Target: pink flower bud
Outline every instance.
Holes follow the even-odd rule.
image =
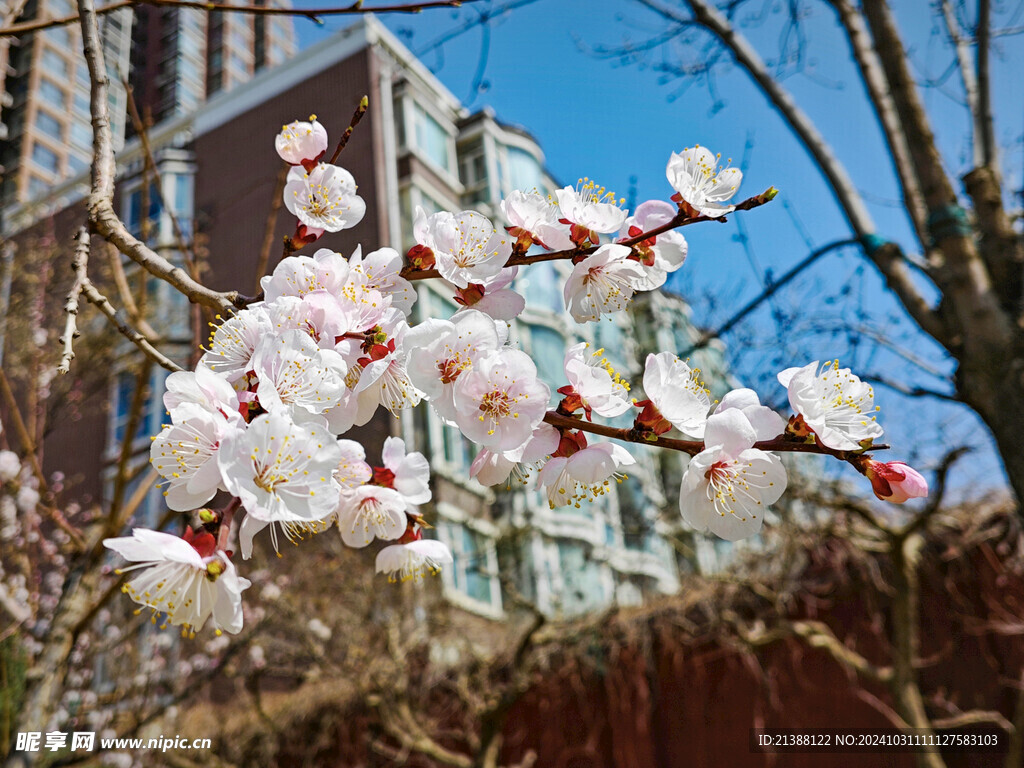
[[[928,487],[927,482],[921,474],[905,463],[896,461],[886,463],[874,461],[870,461],[865,473],[871,482],[875,495],[880,499],[894,503],[901,504],[912,498],[924,497],[928,495]]]

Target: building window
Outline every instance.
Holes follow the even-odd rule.
[[[559,331],[544,325],[526,325],[529,341],[529,353],[536,365],[539,377],[551,388],[552,396],[557,398],[555,390],[565,384],[563,367],[566,344],[565,338]]]
[[[75,121],[72,123],[70,132],[71,142],[81,148],[87,149],[91,147],[93,136],[91,126],[85,123]]]
[[[148,447],[149,437],[159,432],[164,414],[162,399],[164,388],[165,371],[156,367],[151,373],[148,390],[136,433],[133,437],[133,446]],[[138,377],[136,371],[125,371],[117,374],[114,390],[114,400],[111,411],[111,436],[110,453],[118,451],[124,440]]]
[[[69,77],[69,64],[67,60],[55,50],[50,48],[44,48],[41,57],[41,65],[44,71],[53,76],[65,80]]]
[[[59,169],[59,157],[55,152],[38,143],[34,143],[31,156],[34,163],[39,167],[56,175]]]
[[[530,265],[529,270],[522,270],[516,280],[516,290],[523,294],[528,306],[532,308],[541,308],[557,313],[561,313],[564,303],[560,278],[551,262],[541,262]]]
[[[142,234],[142,190],[139,186],[128,195],[124,219],[126,225],[130,233],[138,239]],[[157,239],[161,213],[161,200],[155,182],[150,183],[148,204],[149,238],[152,242]]]
[[[446,465],[460,477],[468,478],[469,469],[480,450],[479,446],[467,438],[455,427],[442,424],[443,457]]]
[[[501,610],[500,588],[497,576],[497,559],[493,541],[487,536],[464,525],[441,520],[437,529],[443,541],[451,548],[454,562],[451,567],[442,571],[450,574],[446,581],[450,588],[464,595],[473,601],[497,610]]]
[[[30,175],[28,183],[28,195],[29,199],[34,200],[38,199],[46,195],[50,188],[50,183],[35,175]]]
[[[59,120],[48,113],[43,111],[37,111],[36,116],[36,126],[39,131],[51,137],[60,142],[63,142],[63,127]]]
[[[606,604],[608,599],[601,575],[601,568],[590,556],[589,550],[585,545],[562,540],[558,542],[559,567],[562,579],[562,591],[561,595],[563,610],[567,615],[578,615],[597,609]]]
[[[451,171],[449,147],[450,137],[438,121],[424,111],[418,104],[414,103],[413,114],[413,124],[415,147],[424,157],[437,166],[447,171]]]
[[[63,89],[53,82],[45,78],[41,78],[39,82],[39,93],[40,97],[44,102],[62,112],[66,110],[66,95]]]
[[[518,189],[528,191],[535,190],[542,193],[547,193],[542,167],[532,155],[524,150],[514,147],[507,147],[507,157],[509,181],[511,189]]]

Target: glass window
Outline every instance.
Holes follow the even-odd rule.
[[[173,202],[174,213],[178,220],[184,236],[190,239],[192,228],[193,200],[193,179],[192,175],[178,174],[173,176],[174,192]]]
[[[466,438],[457,428],[442,424],[443,436],[443,448],[444,458],[449,467],[460,473],[464,473],[468,476],[469,468],[479,452],[479,446]]]
[[[41,168],[55,174],[59,171],[59,157],[55,152],[38,143],[34,143],[32,151],[32,159],[35,164]]]
[[[532,155],[524,150],[514,147],[508,147],[507,154],[509,181],[511,189],[518,189],[528,191],[536,190],[542,193],[547,193],[542,167]]]
[[[539,262],[531,265],[529,269],[521,270],[516,282],[516,287],[523,295],[529,307],[546,309],[556,312],[561,312],[564,302],[560,281],[552,262]]]
[[[488,537],[463,525],[449,522],[442,522],[439,527],[439,532],[452,551],[453,561],[449,583],[457,591],[476,601],[498,607],[498,598],[496,566],[496,557],[492,543]]]
[[[133,371],[123,371],[117,375],[112,413],[114,442],[112,448],[116,450],[123,442],[129,418],[138,375]],[[161,368],[153,372],[137,431],[133,439],[139,441],[157,433],[164,413],[162,404],[164,373]]]
[[[138,187],[128,195],[124,217],[125,223],[132,235],[136,237],[141,237],[141,223],[142,189]],[[150,234],[151,241],[156,237],[161,213],[161,207],[160,200],[155,183],[151,183],[150,188],[148,206],[148,217],[151,229]]]
[[[528,329],[530,341],[530,354],[536,364],[539,377],[551,388],[553,397],[557,397],[555,390],[565,384],[563,364],[566,346],[565,337],[558,331],[545,325],[528,325]]]
[[[606,596],[599,566],[590,556],[584,545],[574,542],[558,541],[559,560],[563,589],[561,597],[564,611],[568,614],[581,614],[598,608],[605,604]]]
[[[446,170],[450,170],[449,155],[449,136],[438,122],[417,104],[414,105],[414,127],[416,148],[421,151],[426,158],[438,166]]]
[[[66,110],[66,94],[60,87],[53,82],[45,78],[41,78],[39,84],[39,94],[41,99],[58,110],[62,112]]]
[[[77,175],[83,172],[89,168],[89,161],[75,154],[68,154],[68,169],[69,175]]]
[[[69,75],[69,64],[67,60],[55,50],[47,47],[43,49],[41,60],[41,65],[44,71],[53,76],[62,79],[67,79]]]
[[[69,27],[65,26],[51,28],[45,31],[44,38],[50,43],[56,47],[66,49],[70,48],[70,34]],[[57,13],[56,17],[62,17],[71,14],[63,14]]]
[[[91,126],[87,124],[77,121],[72,123],[70,133],[72,143],[83,148],[90,148],[92,144],[92,140],[93,136]]]
[[[36,127],[43,133],[59,141],[63,141],[63,127],[58,119],[48,113],[43,111],[36,112]]]
[[[48,191],[50,187],[49,183],[37,176],[33,175],[29,176],[28,191],[29,198],[34,200],[43,197]]]

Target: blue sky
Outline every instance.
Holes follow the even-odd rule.
[[[772,205],[743,215],[743,222],[687,228],[691,256],[673,284],[691,300],[697,321],[712,328],[760,290],[767,270],[778,276],[816,247],[850,234],[816,168],[742,71],[727,64],[717,69],[714,97],[704,83],[665,82],[657,66],[666,59],[664,49],[627,63],[594,55],[595,48],[645,40],[666,26],[631,0],[536,0],[488,23],[487,39],[479,25],[437,47],[431,44],[492,5],[488,4],[380,17],[470,108],[492,105],[501,120],[522,125],[538,138],[555,177],[568,184],[585,174],[626,197],[635,175],[637,200],[671,195],[664,171],[670,153],[699,142],[745,168],[741,198],[774,184],[782,193]],[[870,266],[851,248],[829,255],[728,339],[738,374],[777,399],[766,376],[784,366],[836,356],[859,371],[940,389],[952,369],[939,348],[914,329]],[[822,4],[807,3],[809,14],[802,24],[807,36],[805,69],[784,82],[831,143],[866,198],[881,235],[915,250],[883,142],[832,12]],[[965,409],[928,400],[904,398],[879,386],[877,392],[888,437],[902,455],[928,463],[949,443],[969,442],[980,447],[976,458],[961,472],[960,485],[991,486],[999,477],[986,433]],[[956,100],[960,89],[957,73],[947,71],[953,55],[923,2],[901,6],[899,19],[918,77],[946,80],[923,93],[948,167],[956,177],[968,170],[969,114]],[[1009,189],[1021,189],[1023,108],[1018,84],[1009,73],[1024,71],[1024,48],[1015,36],[1000,39],[993,59],[995,103]],[[771,13],[762,22],[747,13],[743,29],[767,59],[777,56],[783,28]],[[301,19],[295,22],[304,45],[352,22],[336,16],[319,29]],[[482,45],[488,45],[481,90],[471,90],[479,75]],[[834,329],[853,323],[863,331],[853,338]]]

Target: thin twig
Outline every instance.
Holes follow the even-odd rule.
[[[261,279],[266,274],[273,245],[275,232],[280,210],[283,204],[283,194],[289,170],[291,166],[287,164],[283,164],[278,174],[269,212],[267,217],[263,241],[259,253],[255,275],[255,292],[259,293],[261,289]]]
[[[342,7],[319,9],[300,9],[249,5],[245,6],[184,0],[119,0],[111,4],[96,9],[95,13],[100,15],[126,8],[144,5],[163,7],[191,8],[211,12],[230,12],[254,15],[282,15],[306,18],[318,25],[323,25],[320,17],[329,16],[375,13],[418,13],[425,9],[450,7],[457,8],[466,3],[472,3],[478,0],[431,0],[424,2],[366,7],[362,0]],[[76,14],[63,17],[30,21],[12,25],[0,30],[0,37],[18,36],[32,32],[70,24],[79,20],[81,15]]]
[[[130,325],[123,310],[116,310],[105,296],[100,293],[86,275],[83,279],[82,292],[88,300],[98,308],[118,330],[154,362],[171,371],[179,371],[184,370],[160,352],[151,344],[149,340]],[[88,254],[90,238],[88,231],[84,227],[79,230],[77,237],[78,243],[77,250]]]
[[[626,442],[672,449],[694,456],[705,449],[704,441],[658,437],[651,439],[638,435],[631,429],[613,427],[589,422],[579,418],[570,417],[551,411],[544,416],[544,421],[559,429],[574,429]],[[819,455],[827,455],[849,463],[860,471],[860,464],[863,460],[863,452],[839,451],[817,443],[798,442],[782,437],[756,442],[752,448],[764,451],[807,453]],[[881,444],[865,450],[877,451],[889,449],[889,445]]]
[[[58,374],[67,374],[70,370],[71,361],[76,357],[73,348],[73,340],[80,336],[77,326],[77,316],[79,312],[79,299],[84,286],[88,279],[87,270],[89,251],[89,240],[79,238],[72,261],[72,267],[75,277],[73,284],[67,295],[64,309],[66,316],[65,331],[61,338],[63,349],[61,361],[57,369]]]
[[[616,244],[632,247],[648,239],[671,230],[697,223],[711,221],[725,223],[728,219],[724,216],[715,218],[702,215],[692,216],[681,210],[678,214],[666,223],[636,236],[621,241]],[[514,253],[506,263],[506,267],[518,266],[554,260],[579,259],[597,251],[600,246],[593,245],[583,248],[575,248],[532,255]],[[764,192],[749,198],[736,205],[735,211],[745,211],[759,207],[771,201],[778,193],[773,187]],[[437,278],[440,274],[437,269],[414,269],[407,267],[400,272],[402,277],[410,281]]]
[[[334,152],[330,160],[330,164],[334,164],[341,153],[344,149],[352,135],[354,130],[365,114],[368,108],[368,97],[364,95],[352,116],[350,123],[342,135]]]

